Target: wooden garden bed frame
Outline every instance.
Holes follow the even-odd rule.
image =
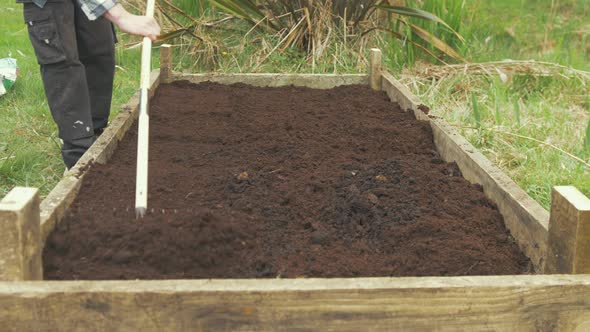
[[[590,200],[573,187],[555,187],[552,196],[551,215],[443,120],[423,113],[421,102],[389,73],[381,71],[381,51],[372,49],[369,75],[251,74],[179,74],[171,72],[171,48],[165,44],[161,49],[161,69],[152,73],[151,96],[162,81],[185,80],[196,82],[244,83],[259,86],[296,85],[322,89],[347,84],[369,84],[374,90],[383,90],[404,109],[413,112],[417,118],[431,123],[435,143],[443,160],[456,162],[467,180],[482,185],[485,193],[498,207],[518,245],[532,261],[536,271],[548,275],[457,277],[302,279],[172,280],[160,281],[42,281],[41,251],[46,238],[63,216],[77,194],[89,162],[106,163],[138,115],[138,95],[133,96],[107,129],[80,161],[43,201],[39,202],[37,189],[16,187],[0,203],[0,290],[0,324],[2,330],[61,331],[82,329],[95,331],[140,330],[278,330],[291,329],[347,330],[402,329],[421,330],[590,330],[590,275],[582,275],[590,272]]]

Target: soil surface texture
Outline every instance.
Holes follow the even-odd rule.
[[[412,113],[403,111],[383,93],[374,92],[365,86],[348,86],[325,90],[292,87],[260,88],[239,84],[228,86],[213,83],[193,84],[183,81],[161,85],[151,104],[149,211],[145,218],[136,221],[134,207],[135,185],[136,129],[131,129],[108,165],[93,164],[69,213],[48,239],[43,254],[45,279],[169,279],[194,278],[263,278],[494,275],[531,273],[531,262],[520,252],[497,209],[484,195],[481,187],[465,181],[455,164],[445,163],[437,153],[429,124],[415,119]]]

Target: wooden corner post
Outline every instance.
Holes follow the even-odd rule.
[[[168,44],[162,44],[160,47],[160,77],[163,83],[169,83],[172,79],[172,65],[171,56],[172,58],[171,52],[172,46]]]
[[[381,50],[373,47],[370,51],[370,66],[369,79],[370,85],[373,90],[380,91],[382,86],[382,54]]]
[[[42,280],[41,246],[40,237],[40,201],[37,189],[33,188],[16,187],[0,201],[0,241],[0,281],[11,281]]]
[[[590,273],[590,199],[572,186],[558,186],[553,188],[552,195],[552,201],[549,228],[547,257],[545,267],[545,274],[586,274]]]

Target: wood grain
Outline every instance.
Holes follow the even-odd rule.
[[[0,234],[3,238],[0,242],[0,280],[7,281],[36,280],[42,280],[41,245],[40,238],[39,215],[39,198],[38,189],[34,188],[14,187],[0,202]]]
[[[374,48],[370,50],[369,82],[370,86],[373,90],[381,91],[382,85],[382,53],[380,49]]]
[[[345,74],[341,75],[335,74],[258,74],[179,74],[174,77],[175,80],[188,80],[192,82],[197,83],[209,81],[224,84],[229,84],[242,83],[254,86],[269,87],[276,87],[293,85],[296,86],[301,86],[318,89],[327,89],[342,85],[362,84],[367,85],[369,82],[369,76],[365,74]]]
[[[398,103],[403,110],[415,112],[414,113],[418,120],[429,121],[428,116],[421,111],[420,112],[421,101],[405,86],[398,81],[391,73],[384,71],[382,74],[382,90],[385,91],[392,101]]]
[[[558,186],[553,188],[552,197],[551,215],[549,225],[549,237],[548,244],[547,263],[545,267],[545,273],[590,274],[590,199],[585,196],[573,186]]]
[[[311,279],[300,280],[206,280],[184,281],[143,281],[0,283],[0,325],[10,330],[63,331],[83,329],[87,331],[234,331],[287,330],[356,331],[377,330],[498,331],[587,331],[590,327],[590,276],[508,276],[500,277]]]
[[[172,79],[172,46],[168,44],[162,44],[160,47],[160,78],[162,83],[169,83]]]

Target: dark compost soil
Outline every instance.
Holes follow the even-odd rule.
[[[484,197],[481,187],[465,181],[456,165],[443,162],[436,151],[429,123],[415,120],[412,113],[404,112],[383,93],[372,92],[367,86],[349,86],[326,90],[290,87],[276,88],[258,88],[240,84],[226,86],[212,83],[198,84],[177,82],[161,85],[151,105],[149,213],[143,220],[136,220],[134,210],[136,129],[130,131],[108,165],[93,165],[69,214],[50,236],[45,246],[43,258],[46,279],[131,279],[404,276],[490,275],[530,273],[531,263],[519,250],[504,225],[502,217],[494,205]]]

